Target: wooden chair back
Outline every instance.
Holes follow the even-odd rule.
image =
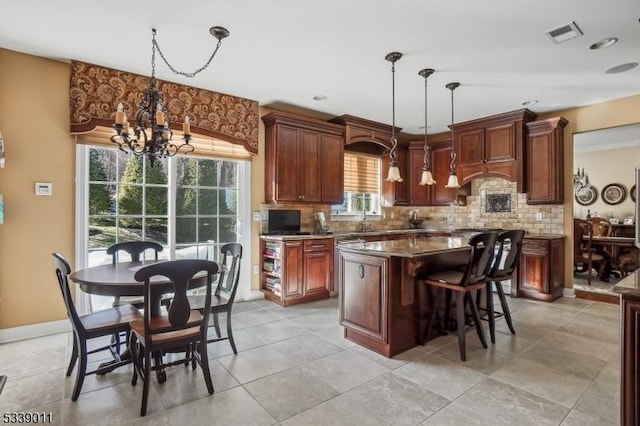
[[[118,253],[123,251],[129,254],[132,262],[140,262],[141,255],[148,250],[153,250],[155,254],[155,260],[158,260],[158,252],[163,251],[163,247],[159,243],[148,241],[128,241],[111,245],[107,250],[107,254],[112,255],[112,263],[115,264],[118,262]]]
[[[593,217],[587,220],[590,222],[592,229],[592,235],[598,237],[611,236],[613,232],[613,227],[611,223],[607,219],[599,217]]]
[[[593,235],[593,228],[590,222],[582,219],[574,218],[574,258],[582,260],[584,254],[591,254],[591,242]]]
[[[519,262],[525,231],[523,230],[510,230],[500,232],[497,237],[495,243],[497,250],[495,254],[495,260],[489,273],[489,278],[494,278],[509,279],[513,274]],[[501,262],[504,252],[504,248],[508,243],[510,246],[509,250],[504,262]]]
[[[211,303],[211,284],[213,277],[219,270],[218,264],[212,261],[200,259],[183,259],[153,264],[138,270],[134,276],[137,281],[143,282],[145,338],[145,347],[150,347],[156,334],[183,330],[194,327],[199,327],[205,339]],[[155,276],[163,276],[169,279],[173,284],[173,298],[168,310],[168,325],[161,327],[153,327],[150,307],[152,279]],[[205,308],[202,312],[202,315],[192,316],[192,312],[187,295],[187,290],[192,279],[206,279]],[[202,272],[206,272],[206,276],[202,277],[196,276]]]
[[[68,276],[71,272],[70,267],[68,263],[60,253],[52,253],[55,272],[67,312],[67,314],[72,323],[73,329],[80,333],[84,333],[85,329],[79,317],[72,297],[69,285]]]
[[[229,304],[233,303],[236,294],[239,281],[240,271],[240,263],[242,256],[242,245],[239,243],[226,243],[221,248],[221,264],[220,275],[218,280],[218,284],[216,288],[215,295],[220,296],[222,292],[227,299]]]
[[[489,273],[494,255],[494,249],[497,233],[493,232],[487,232],[474,235],[468,240],[471,247],[471,251],[468,263],[463,276],[459,285],[465,286],[484,281]]]

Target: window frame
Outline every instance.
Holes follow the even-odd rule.
[[[76,144],[75,207],[75,264],[76,270],[86,268],[89,262],[89,249],[88,245],[89,233],[89,208],[88,204],[89,196],[89,152],[91,148],[110,149],[116,149],[102,145]],[[215,157],[196,155],[189,156],[205,159],[237,162],[238,195],[237,200],[237,222],[238,242],[243,245],[245,256],[250,256],[251,249],[251,161],[221,157]],[[175,258],[176,244],[175,240],[176,196],[176,157],[168,159],[167,175],[168,187],[168,227],[167,234],[169,259]],[[251,287],[250,261],[241,262],[240,281],[236,297],[236,301],[251,300]],[[91,312],[91,305],[90,294],[79,291],[76,294],[76,303],[78,311],[83,314]]]

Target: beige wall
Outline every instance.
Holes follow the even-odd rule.
[[[52,270],[51,253],[57,251],[63,253],[74,267],[74,196],[75,152],[74,140],[69,135],[69,109],[68,98],[69,64],[0,49],[0,129],[5,137],[6,153],[6,168],[0,170],[0,193],[4,195],[5,221],[0,227],[0,329],[61,319],[65,318],[65,312]],[[565,133],[565,194],[571,194],[572,156],[572,133],[640,122],[640,95],[545,116],[563,115],[569,121]],[[259,155],[252,159],[252,211],[259,211],[264,198],[264,129],[260,123]],[[53,182],[53,197],[35,197],[33,184],[38,181]],[[252,237],[251,264],[258,264],[258,236],[260,224],[252,221],[251,229]],[[572,196],[566,196],[564,207],[564,233],[571,234]],[[567,286],[571,286],[571,265],[568,261],[566,274]],[[258,276],[252,274],[252,289],[258,289]],[[567,257],[572,255],[572,246],[567,243]],[[268,111],[261,108],[261,115]]]
[[[69,64],[0,49],[0,127],[5,139],[6,167],[0,170],[0,191],[4,199],[4,224],[0,225],[0,329],[61,319],[65,317],[65,310],[52,268],[51,252],[60,251],[73,265],[74,253],[74,186],[75,158],[74,141],[69,134],[69,103],[68,98]],[[34,196],[34,182],[52,182],[53,196]]]

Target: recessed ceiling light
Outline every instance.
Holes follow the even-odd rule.
[[[529,106],[537,104],[540,101],[536,100],[535,100],[531,99],[533,100],[529,100],[522,102],[523,107],[524,106]]]
[[[614,37],[609,37],[611,38],[606,38],[599,41],[595,43],[590,46],[590,49],[594,50],[606,48],[611,46],[618,42],[618,38]]]
[[[316,101],[324,101],[328,99],[328,97],[324,95],[317,95],[312,98]]]
[[[605,71],[605,74],[615,74],[625,72],[635,68],[638,66],[638,62],[630,62],[632,63],[627,63],[623,64],[610,68]]]

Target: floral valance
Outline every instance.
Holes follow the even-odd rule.
[[[249,153],[258,154],[258,124],[259,120],[258,103],[252,100],[174,83],[158,80],[158,87],[164,93],[169,122],[172,128],[181,130],[184,117],[187,113],[191,119],[191,129],[193,133],[218,139],[243,146]],[[70,96],[70,130],[73,135],[92,131],[99,126],[110,126],[114,123],[117,104],[121,102],[131,117],[137,111],[144,88],[148,85],[148,77],[72,60],[71,65]]]

